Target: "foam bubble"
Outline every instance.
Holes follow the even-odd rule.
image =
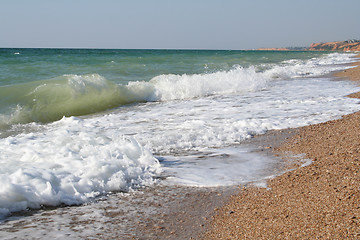
[[[133,138],[116,134],[110,135],[102,134],[100,129],[89,129],[89,131],[77,131],[86,128],[84,121],[76,118],[72,117],[63,119],[55,124],[56,128],[40,133],[32,133],[1,139],[0,149],[2,153],[0,160],[3,167],[0,174],[0,211],[4,214],[29,208],[38,208],[42,205],[77,204],[83,203],[98,195],[113,191],[127,191],[132,188],[150,184],[154,181],[153,177],[159,174],[161,170],[159,163],[148,150],[143,147]]]
[[[149,82],[154,85],[155,90],[155,94],[160,101],[167,101],[177,99],[188,99],[218,94],[227,94],[237,92],[246,92],[258,90],[265,86],[266,82],[269,80],[260,73],[256,73],[255,67],[243,68],[239,66],[229,71],[222,71],[208,74],[178,75],[161,75],[154,78]]]

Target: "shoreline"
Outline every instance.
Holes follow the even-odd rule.
[[[259,188],[252,186],[239,190],[238,194],[231,197],[226,205],[217,210],[211,221],[210,226],[202,237],[204,239],[315,239],[319,238],[332,239],[355,239],[360,238],[360,111],[355,113],[344,116],[340,119],[318,124],[302,127],[295,130],[295,135],[273,149],[274,154],[305,154],[305,158],[312,159],[312,163],[304,167],[300,167],[272,179],[268,180],[268,188]],[[345,70],[334,74],[334,77],[360,82],[360,61],[352,64],[357,67]],[[347,96],[360,98],[360,92]]]
[[[287,235],[286,229],[291,229],[288,225],[284,225],[284,221],[293,217],[288,212],[294,211],[293,208],[300,208],[302,204],[295,205],[291,199],[282,202],[276,198],[272,198],[274,194],[287,199],[289,194],[280,193],[293,181],[299,181],[300,177],[292,174],[298,171],[301,162],[288,156],[287,151],[295,149],[289,145],[287,150],[282,144],[296,138],[303,128],[273,130],[261,135],[257,135],[241,144],[247,145],[257,153],[275,157],[280,159],[276,169],[279,176],[267,181],[267,185],[271,190],[256,187],[253,183],[238,186],[207,188],[199,188],[158,185],[146,188],[146,191],[140,191],[129,194],[115,193],[93,202],[79,206],[68,206],[30,211],[26,217],[21,214],[15,214],[6,224],[0,225],[0,236],[5,239],[48,238],[60,236],[79,238],[93,238],[112,239],[116,238],[129,239],[200,239],[239,239],[284,238],[289,237],[295,239],[294,235]],[[272,226],[277,222],[278,226],[282,220],[282,227],[286,226],[284,230],[279,231]],[[290,175],[289,179],[282,185],[278,181],[284,177]],[[336,74],[340,81],[347,76],[341,72]],[[281,205],[290,204],[285,210],[274,205]],[[272,235],[265,231],[274,231],[279,235]],[[249,232],[239,233],[239,227]],[[284,214],[288,215],[285,220],[280,217]],[[254,229],[262,234],[254,235]],[[352,69],[344,70],[347,75]],[[269,212],[263,211],[261,207],[266,208]],[[238,216],[244,214],[242,221]],[[298,186],[292,190],[296,193]],[[295,226],[295,230],[303,231]],[[307,238],[306,234],[300,237]],[[298,212],[293,216],[299,216]]]
[[[67,206],[50,208],[14,213],[4,224],[0,224],[0,237],[6,239],[15,239],[38,238],[60,236],[71,236],[75,238],[87,238],[94,236],[99,239],[199,239],[210,226],[210,221],[218,209],[225,205],[231,197],[239,192],[239,185],[216,187],[212,187],[166,186],[159,184],[129,194],[115,193],[93,202],[78,206]],[[275,156],[271,150],[296,133],[294,129],[273,130],[265,134],[257,136],[246,141],[242,145],[248,146],[259,154],[271,157]],[[279,162],[276,173],[280,174],[286,170],[288,166],[285,162]],[[252,182],[241,186],[252,185]],[[33,223],[42,223],[36,225]]]

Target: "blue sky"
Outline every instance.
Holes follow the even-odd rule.
[[[355,38],[360,38],[360,12],[360,0],[223,0],[96,0],[0,0],[0,47],[44,47],[67,48],[152,48],[179,49],[250,49],[267,47],[307,46],[313,42],[344,40]]]

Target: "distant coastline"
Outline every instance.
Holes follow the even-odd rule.
[[[313,43],[308,47],[297,47],[277,48],[259,48],[256,50],[265,51],[336,51],[355,52],[359,52],[360,50],[360,40],[352,39],[354,40],[340,41],[333,42],[317,43]]]
[[[263,51],[288,51],[291,49],[287,48],[259,48],[256,50]]]

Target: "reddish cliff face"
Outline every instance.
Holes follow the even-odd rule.
[[[351,42],[343,41],[339,41],[337,42],[317,43],[315,43],[311,44],[310,48],[308,48],[308,50],[313,51],[360,51],[360,42]]]
[[[360,52],[360,40],[349,40],[347,41],[328,42],[324,43],[314,43],[308,48],[290,47],[292,48],[259,48],[256,50],[281,51],[293,51],[298,50],[305,51],[303,50],[314,51],[345,51],[356,52]]]

